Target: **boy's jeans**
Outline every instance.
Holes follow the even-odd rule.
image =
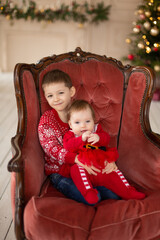
[[[71,178],[67,178],[60,175],[61,174],[54,173],[49,176],[49,177],[51,181],[55,188],[65,195],[65,196],[69,198],[86,204],[89,205],[85,200],[81,193],[79,192],[77,188],[73,182]],[[98,190],[99,194],[99,201],[107,199],[120,199],[120,197],[118,196],[110,190],[102,186],[99,186],[95,188]]]

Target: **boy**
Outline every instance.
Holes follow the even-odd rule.
[[[52,183],[56,188],[68,197],[78,201],[86,203],[85,199],[83,197],[78,190],[70,178],[70,167],[76,163],[84,167],[89,174],[97,175],[99,171],[96,167],[92,166],[90,167],[79,162],[76,154],[68,151],[64,149],[63,144],[63,137],[65,133],[69,130],[69,126],[67,122],[67,115],[68,109],[71,103],[72,98],[75,94],[76,91],[74,87],[68,74],[60,70],[56,69],[47,73],[44,77],[42,82],[42,86],[44,93],[46,99],[48,103],[52,108],[51,110],[45,112],[41,117],[38,128],[39,139],[42,147],[45,153],[45,173],[50,176],[50,179]],[[116,195],[109,190],[103,188],[102,190],[103,196],[99,195],[99,199],[101,198],[110,198],[119,199]],[[112,163],[108,164],[104,171],[106,174],[116,169],[116,165]]]

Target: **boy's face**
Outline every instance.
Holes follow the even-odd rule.
[[[63,112],[67,111],[69,106],[71,102],[71,98],[74,96],[75,92],[75,88],[73,87],[70,88],[66,87],[64,82],[59,82],[61,83],[53,83],[44,85],[43,88],[45,96],[46,99],[49,105],[53,108],[59,113],[65,111]]]
[[[71,114],[69,122],[70,127],[73,131],[75,135],[80,136],[85,132],[88,131],[93,132],[94,128],[94,120],[90,109],[88,108],[77,112],[76,111],[72,113]]]

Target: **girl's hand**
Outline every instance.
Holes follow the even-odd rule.
[[[82,136],[82,141],[85,141],[83,142],[87,141],[87,140],[89,137],[91,133],[90,131],[87,131],[83,133]]]
[[[115,162],[108,163],[106,160],[105,165],[106,167],[102,170],[102,174],[106,173],[107,174],[111,173],[112,171],[116,171],[118,169],[115,163]]]
[[[92,174],[96,176],[98,174],[95,172],[100,172],[100,170],[93,166],[89,166],[85,165],[78,160],[78,154],[75,159],[75,163],[81,166],[90,174]]]
[[[98,134],[93,134],[95,133],[91,134],[90,135],[88,138],[88,143],[91,143],[92,145],[98,142],[100,138]]]

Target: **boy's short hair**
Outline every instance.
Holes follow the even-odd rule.
[[[75,100],[71,105],[68,111],[67,117],[69,121],[70,120],[71,114],[74,112],[78,112],[82,110],[88,109],[88,107],[91,111],[93,119],[95,120],[95,113],[92,107],[86,100],[81,100],[82,99],[78,100]]]
[[[58,69],[57,69],[50,71],[45,74],[42,81],[42,89],[44,86],[45,85],[53,83],[64,83],[66,87],[71,88],[72,86],[72,82],[70,76],[66,73]]]

